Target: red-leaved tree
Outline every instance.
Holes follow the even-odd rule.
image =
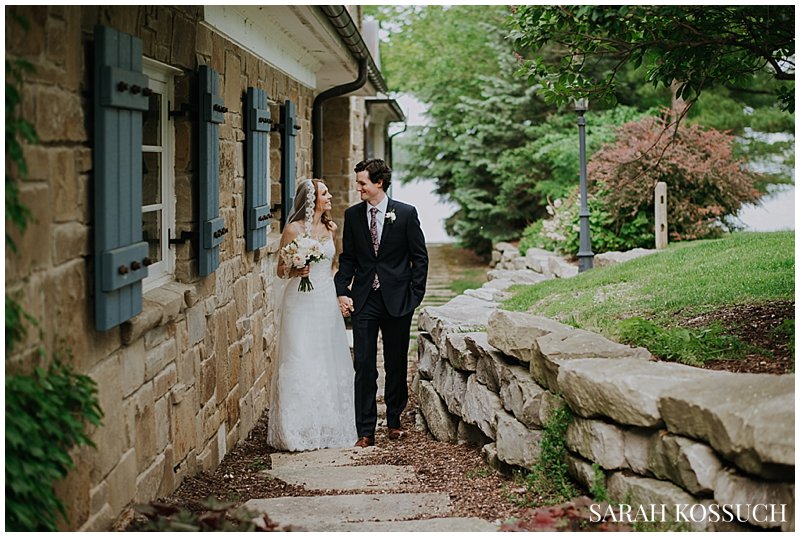
[[[730,226],[725,217],[735,215],[743,204],[756,202],[761,194],[755,187],[759,175],[746,169],[744,161],[732,155],[733,136],[697,125],[683,126],[673,135],[673,131],[665,131],[667,123],[665,119],[650,117],[621,126],[615,143],[603,148],[593,156],[587,170],[593,193],[600,194],[617,232],[642,212],[652,221],[654,212],[654,189],[657,182],[666,181],[668,190],[668,227],[671,240],[690,240],[715,237]]]

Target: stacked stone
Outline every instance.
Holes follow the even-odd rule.
[[[576,264],[571,263],[556,253],[537,248],[529,248],[524,254],[511,244],[502,242],[494,245],[490,266],[502,274],[521,271],[538,273],[546,278],[564,278],[577,275],[578,269]]]
[[[794,375],[754,375],[705,370],[678,364],[655,361],[646,349],[627,347],[585,330],[576,329],[543,317],[498,309],[499,303],[488,292],[459,296],[443,306],[425,308],[420,315],[419,361],[413,385],[421,409],[420,424],[441,441],[481,444],[488,461],[501,468],[515,467],[530,468],[538,459],[542,430],[553,410],[567,404],[574,417],[566,434],[570,474],[587,489],[600,478],[614,500],[634,506],[664,506],[667,519],[674,519],[676,504],[683,505],[691,526],[703,530],[766,528],[794,529]],[[723,524],[703,517],[710,505],[739,504],[747,524]],[[774,504],[778,516],[766,521],[763,511],[752,517],[745,504]]]

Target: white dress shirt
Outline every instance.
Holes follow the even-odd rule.
[[[388,196],[384,196],[382,201],[374,207],[378,207],[378,211],[376,214],[376,219],[378,242],[380,244],[385,218],[389,200]],[[366,205],[366,212],[368,230],[371,223],[371,212],[370,210],[373,206],[368,203]]]

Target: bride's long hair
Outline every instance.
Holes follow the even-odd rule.
[[[287,225],[299,221],[303,221],[308,226],[315,211],[318,198],[319,184],[325,184],[322,180],[314,178],[310,180],[306,179],[301,180],[298,184],[294,200],[293,208],[287,220]],[[328,210],[322,213],[321,221],[329,231],[333,229],[333,221]]]

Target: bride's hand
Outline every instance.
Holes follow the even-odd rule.
[[[307,265],[301,269],[295,269],[295,276],[298,277],[308,277],[310,273],[310,265]]]

